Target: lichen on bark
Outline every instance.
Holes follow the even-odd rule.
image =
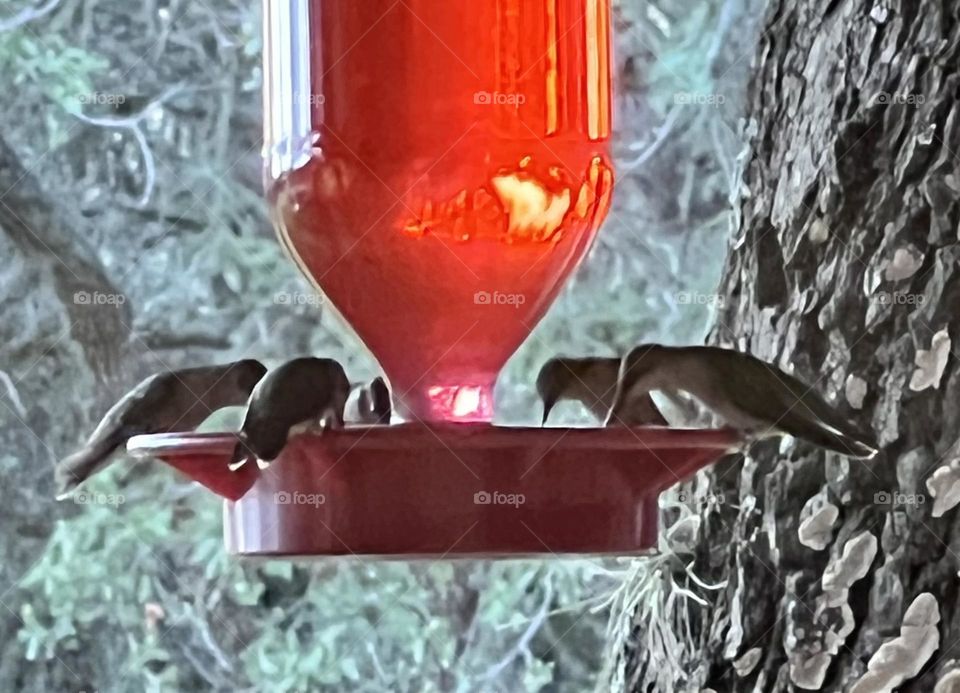
[[[741,349],[782,366],[810,383],[856,421],[872,428],[884,450],[873,462],[852,461],[799,444],[755,444],[744,459],[730,460],[708,472],[712,490],[729,500],[703,517],[695,569],[708,582],[727,581],[724,589],[710,595],[710,609],[687,602],[696,626],[685,661],[700,665],[669,673],[674,690],[781,691],[800,685],[797,662],[822,671],[822,690],[846,690],[865,674],[871,656],[900,633],[907,607],[926,591],[941,607],[939,649],[897,689],[928,692],[960,656],[960,619],[942,604],[955,600],[960,551],[955,547],[959,515],[954,511],[934,519],[924,483],[935,470],[956,457],[960,427],[960,369],[957,356],[960,296],[960,1],[823,2],[772,2],[759,44],[748,99],[749,154],[744,161],[738,196],[739,215],[719,292],[723,299],[709,342]],[[853,626],[817,615],[825,568],[839,557],[848,541],[866,532],[876,536],[880,546],[864,577],[850,585],[848,601]],[[828,545],[819,552],[798,539],[804,504],[817,493],[840,510]],[[649,660],[635,637],[618,654],[633,690],[652,690],[653,672],[664,664]],[[734,669],[734,660],[761,649],[761,660],[741,676]],[[835,639],[841,638],[835,656],[823,659]],[[634,635],[641,636],[647,624],[634,622]]]

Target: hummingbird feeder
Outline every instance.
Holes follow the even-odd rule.
[[[400,425],[357,426],[293,438],[267,470],[249,463],[233,473],[226,465],[237,439],[228,434],[164,434],[133,438],[128,447],[136,455],[158,457],[225,498],[225,542],[240,555],[359,555],[429,557],[634,553],[655,546],[658,493],[720,457],[739,441],[729,431],[652,428],[565,429],[493,426],[493,388],[500,369],[538,322],[586,252],[609,208],[614,176],[609,157],[611,98],[609,0],[301,0],[264,0],[264,85],[267,192],[278,236],[291,258],[359,334],[388,375]]]

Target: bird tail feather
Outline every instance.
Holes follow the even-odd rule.
[[[110,455],[126,442],[128,436],[121,432],[117,432],[110,435],[97,439],[90,440],[82,449],[66,457],[56,466],[55,473],[56,495],[57,500],[62,500],[68,497],[85,481],[105,466]]]
[[[852,447],[859,451],[861,457],[868,458],[873,457],[878,451],[877,445],[871,434],[843,417],[832,407],[817,395],[798,402],[798,412],[807,416],[811,420],[819,424],[810,424],[811,429],[815,427],[832,432],[836,435],[837,439],[843,441],[846,446],[844,450],[837,450],[846,454],[852,454],[848,450]]]
[[[797,436],[826,449],[834,451],[840,454],[859,459],[869,459],[875,456],[878,451],[875,446],[865,441],[842,432],[835,431],[816,424],[808,424],[804,422],[796,432]]]

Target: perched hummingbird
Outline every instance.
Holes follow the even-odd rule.
[[[227,406],[242,405],[267,370],[259,361],[250,359],[227,364],[162,372],[152,375],[144,380],[109,409],[82,449],[62,460],[57,466],[55,472],[58,499],[64,499],[85,480],[107,465],[109,456],[134,435],[193,430],[214,411]]]
[[[365,425],[389,424],[392,412],[389,390],[383,378],[379,377],[366,384],[352,384],[351,393],[346,406],[345,418],[348,423],[357,423]]]
[[[358,400],[358,406],[361,413],[361,419],[364,423],[375,424],[389,424],[392,413],[390,394],[389,389],[382,377],[377,377],[366,386],[361,389]]]
[[[231,468],[252,457],[269,462],[278,457],[289,437],[303,431],[317,429],[322,424],[328,427],[344,427],[344,412],[351,388],[343,368],[336,360],[307,357],[292,360],[269,372],[255,387],[249,398],[245,417],[231,463]]]
[[[669,347],[658,345],[642,345],[633,349],[624,359],[611,415],[613,419],[621,416],[631,397],[657,390],[671,396],[684,392],[696,398],[731,426],[756,437],[787,434],[848,456],[871,459],[877,452],[877,447],[868,434],[858,429],[808,385],[774,366],[749,355],[726,349],[705,346]]]
[[[620,409],[618,418],[614,419],[610,414],[616,393],[622,358],[598,357],[576,358],[558,357],[550,360],[542,367],[537,379],[537,389],[544,406],[542,425],[545,425],[551,411],[558,402],[570,400],[578,401],[587,407],[596,418],[608,425],[620,424],[629,425],[667,425],[666,421],[648,393],[630,394]]]

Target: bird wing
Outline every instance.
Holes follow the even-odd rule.
[[[166,432],[175,429],[192,430],[206,419],[212,411],[228,404],[242,404],[246,398],[239,394],[227,398],[227,402],[213,401],[227,389],[222,381],[229,368],[216,366],[165,371],[148,377],[125,395],[109,410],[91,436],[91,441],[121,428],[130,435]]]
[[[164,388],[164,375],[152,375],[144,380],[126,394],[111,407],[103,417],[88,440],[88,445],[105,437],[115,435],[118,430],[125,429],[130,431],[129,435],[149,432],[149,415],[162,401],[161,392]]]
[[[664,417],[671,427],[699,428],[712,426],[712,410],[695,397],[679,390],[677,391],[658,391],[667,401],[659,403],[655,397],[654,402],[664,412]]]
[[[241,403],[245,399],[232,382],[222,382],[234,364],[223,366],[211,366],[168,371],[149,376],[128,392],[107,411],[81,450],[62,460],[56,470],[58,497],[63,497],[85,480],[105,466],[111,454],[126,443],[133,435],[195,429],[214,410],[226,404]]]
[[[310,358],[291,361],[270,372],[259,382],[251,396],[242,430],[249,447],[264,459],[269,459],[278,454],[286,440],[291,428],[301,423],[316,422],[335,404],[339,406],[343,404],[335,402],[336,395],[333,391],[338,385],[332,381],[332,376],[342,380],[346,390],[350,388],[342,371],[338,375],[332,368],[330,363],[324,360]],[[340,424],[343,414],[342,409],[336,413]]]
[[[864,458],[871,458],[877,453],[876,448],[867,443],[826,427],[817,420],[808,419],[801,416],[788,415],[780,422],[779,429],[797,438],[806,440],[819,446],[851,457]]]
[[[590,394],[586,399],[582,399],[581,402],[598,421],[605,422],[610,418],[615,402],[616,384],[611,384],[609,388],[603,387],[601,393],[595,393],[591,390]]]
[[[876,450],[868,435],[855,427],[834,407],[827,402],[812,386],[775,366],[748,355],[726,350],[718,350],[725,353],[718,360],[718,376],[736,384],[739,391],[738,401],[746,413],[759,419],[771,421],[772,427],[849,455],[852,447],[859,453]]]
[[[222,365],[176,370],[161,375],[164,382],[157,387],[159,401],[154,404],[162,414],[163,421],[157,421],[166,430],[193,430],[202,423],[215,411],[224,407],[244,405],[247,401],[249,393],[234,368],[236,363]]]
[[[59,462],[55,470],[57,497],[62,498],[70,493],[84,481],[106,465],[109,457],[133,435],[151,432],[150,416],[159,403],[158,376],[151,376],[143,381],[125,395],[107,411],[82,448]]]
[[[816,390],[806,386],[795,379],[791,379],[795,381],[792,385],[792,391],[802,386],[807,387],[802,404],[797,406],[798,412],[802,415],[808,414],[823,424],[842,435],[861,442],[875,449],[876,445],[872,440],[872,435],[868,432],[863,430],[841,413],[837,408],[832,405]]]
[[[130,437],[121,429],[108,432],[102,432],[100,436],[88,442],[83,448],[60,461],[55,468],[56,499],[63,499],[71,493],[84,481],[105,466],[109,457]]]
[[[634,392],[627,389],[620,405],[614,413],[611,409],[604,426],[619,425],[635,426],[650,425],[669,426],[667,421],[648,392]]]
[[[706,347],[711,350],[709,374],[713,387],[719,391],[734,388],[737,406],[747,417],[775,424],[793,409],[802,408],[802,397],[810,387],[774,366],[752,356],[725,349]]]

